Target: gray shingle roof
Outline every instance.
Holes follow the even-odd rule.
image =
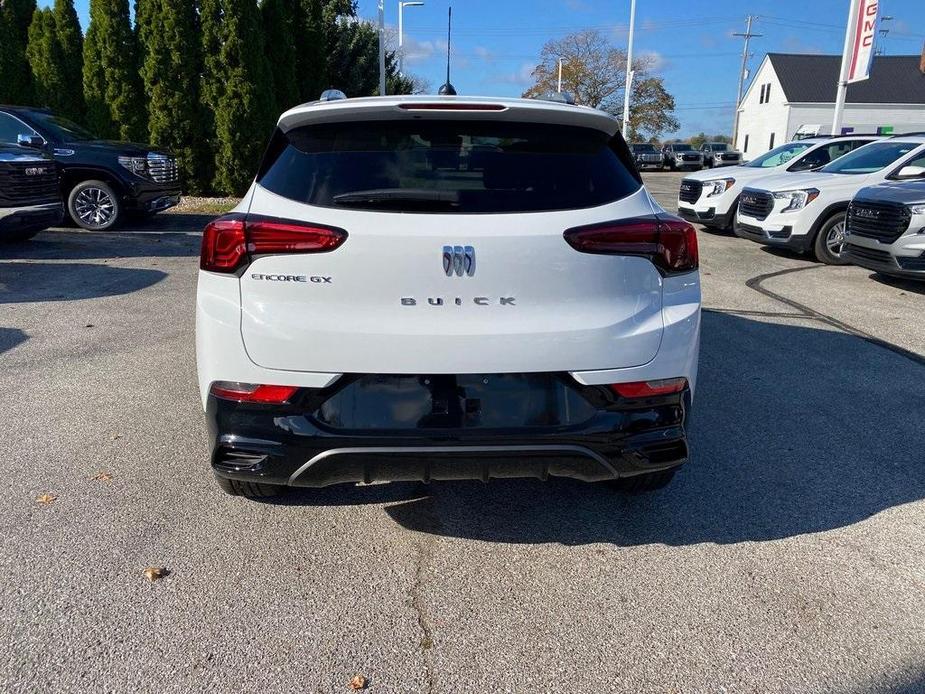
[[[875,56],[869,80],[849,85],[846,103],[925,104],[925,76],[920,69],[920,55],[908,56]],[[768,56],[782,85],[787,102],[835,103],[841,56],[769,53]]]

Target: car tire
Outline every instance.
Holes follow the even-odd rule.
[[[227,494],[234,496],[242,496],[248,498],[269,498],[282,495],[288,488],[282,485],[268,484],[238,480],[226,478],[216,474],[215,477],[220,488]]]
[[[110,185],[102,181],[96,180],[86,180],[76,185],[70,192],[68,196],[67,207],[69,215],[78,226],[89,231],[105,231],[113,227],[117,224],[122,213],[122,205],[118,196]]]
[[[816,236],[813,247],[816,259],[823,263],[830,265],[845,265],[850,264],[843,251],[845,242],[844,238],[845,234],[846,212],[839,212],[828,219],[819,230]]]
[[[672,481],[677,471],[677,467],[672,469],[632,476],[619,479],[609,483],[613,488],[620,492],[628,494],[642,494],[655,491],[665,487]]]
[[[37,235],[42,230],[18,230],[5,233],[6,234],[0,234],[0,243],[16,243],[28,241]]]

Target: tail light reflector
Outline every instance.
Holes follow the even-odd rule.
[[[619,396],[627,398],[641,398],[678,393],[684,390],[687,386],[687,379],[682,377],[649,381],[644,381],[610,384],[609,388]]]
[[[564,237],[567,243],[580,252],[597,254],[641,256],[649,258],[660,270],[667,274],[680,273],[695,270],[700,263],[695,227],[679,218],[665,215],[621,220],[570,229],[565,232]]]
[[[265,404],[285,404],[300,388],[292,386],[254,384],[237,382],[218,381],[213,383],[209,392],[216,397],[232,401]]]
[[[211,272],[232,273],[249,260],[248,255],[298,253],[319,253],[334,250],[342,244],[348,235],[345,230],[300,222],[231,214],[219,218],[208,224],[203,233],[200,268]]]

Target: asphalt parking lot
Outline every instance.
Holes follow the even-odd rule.
[[[212,480],[195,378],[193,328],[199,233],[206,216],[167,214],[102,235],[70,229],[46,231],[29,244],[0,248],[0,447],[5,491],[0,499],[0,686],[2,692],[344,692],[356,672],[367,677],[370,692],[923,692],[925,680],[925,285],[883,280],[855,267],[827,267],[722,234],[700,233],[705,308],[700,380],[691,432],[694,459],[665,491],[637,498],[580,483],[519,481],[354,487],[296,492],[280,502],[262,503],[224,496]],[[672,210],[680,174],[649,174],[650,190]],[[148,566],[167,567],[168,576],[150,583],[141,572]]]

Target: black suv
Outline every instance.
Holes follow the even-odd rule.
[[[16,106],[0,106],[0,143],[29,145],[37,150],[49,149],[60,168],[61,193],[68,213],[75,223],[88,230],[101,231],[113,227],[125,212],[153,213],[174,206],[179,203],[180,187],[176,158],[152,146],[98,139],[84,128],[45,109]]]
[[[23,241],[33,236],[42,230],[60,223],[63,217],[63,206],[60,192],[57,165],[48,153],[13,145],[0,143],[0,242]]]

